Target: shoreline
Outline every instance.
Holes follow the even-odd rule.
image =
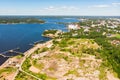
[[[23,24],[45,24],[43,23],[0,23],[0,25],[12,25]]]
[[[22,64],[26,59],[28,57],[36,50],[39,48],[41,48],[41,47],[46,45],[52,41],[53,40],[49,40],[43,43],[39,43],[34,45],[34,46],[23,53],[24,56],[21,58],[23,58],[21,64],[19,65],[23,65]],[[15,57],[19,55],[17,55],[11,58],[8,58],[4,63],[0,65],[0,69],[1,69],[7,66],[9,61]]]
[[[27,51],[23,53],[25,55],[23,56],[17,60],[17,58],[16,60],[17,56],[15,56],[6,60],[0,67],[0,69],[5,69],[3,68],[11,67],[11,66],[15,61],[14,67],[13,65],[12,68],[13,66],[16,70],[17,69],[12,76],[12,79],[9,80],[14,80],[17,75],[20,71],[22,71],[26,73],[26,72],[22,70],[22,66],[23,64],[30,55],[35,52],[38,48],[42,48],[44,46],[48,46],[52,41],[53,40],[49,40],[43,43],[39,43],[35,45],[31,48],[27,50]],[[19,61],[17,64],[16,62],[19,60]],[[36,77],[32,75],[32,76],[36,78]],[[27,74],[29,74],[28,72]],[[31,75],[31,74],[30,73],[30,75]]]
[[[41,42],[36,41],[36,43],[33,44],[30,48],[23,52],[21,52],[24,55],[31,49],[34,48],[35,46],[39,44],[43,44],[51,40],[51,39],[48,40],[45,40]],[[1,59],[2,61],[0,62],[0,68],[4,63],[6,63],[6,61],[9,61],[9,59],[13,58],[13,57],[19,56],[20,54],[18,54],[11,57],[4,57],[0,55],[0,56],[2,59]],[[37,42],[38,42],[38,43]],[[7,58],[7,59],[6,58]],[[3,60],[4,59],[4,60]]]

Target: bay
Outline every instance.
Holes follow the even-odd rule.
[[[63,18],[65,17],[60,18],[52,17],[36,17],[39,19],[45,20],[45,23],[43,24],[0,24],[0,53],[4,52],[5,51],[19,47],[20,48],[19,52],[24,52],[31,48],[31,47],[33,47],[28,44],[33,44],[34,42],[42,40],[44,41],[48,41],[49,39],[50,38],[43,37],[42,34],[44,31],[44,30],[55,29],[65,31],[67,31],[67,25],[63,24],[57,24],[60,23],[65,23],[78,22],[78,20],[77,19],[72,17],[73,18],[65,18],[67,17]],[[0,64],[1,64],[6,60],[5,58],[3,59],[0,55]]]

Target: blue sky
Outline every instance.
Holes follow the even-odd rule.
[[[99,15],[102,16],[120,16],[120,0],[0,0],[0,15],[91,15],[95,16]]]

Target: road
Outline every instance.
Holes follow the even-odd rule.
[[[15,74],[15,75],[12,80],[15,80],[15,78],[19,72],[20,71],[28,75],[33,77],[38,80],[42,80],[41,79],[23,70],[22,67],[23,64],[26,59],[27,58],[33,53],[35,53],[33,52],[37,50],[37,49],[47,45],[50,45],[48,44],[52,41],[48,41],[48,42],[41,44],[37,44],[32,48],[24,53],[25,54],[19,68],[18,69]]]

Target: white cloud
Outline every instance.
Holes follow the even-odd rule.
[[[34,9],[27,9],[27,10],[25,9],[21,9],[11,8],[7,9],[9,8],[6,9],[0,8],[0,15],[108,15],[106,16],[111,15],[120,15],[119,13],[120,13],[119,9],[120,9],[119,7],[114,7],[112,3],[111,4],[105,5],[91,5],[88,9],[87,7],[83,8],[82,9],[79,5],[78,7],[76,6],[51,6],[45,7],[39,8],[41,7]],[[116,3],[113,4],[116,5]],[[118,6],[118,3],[117,4]]]
[[[49,11],[54,10],[58,9],[53,6],[49,6],[49,7],[42,9],[45,10],[51,10]]]
[[[62,6],[64,7],[60,7],[59,9],[70,10],[78,10],[78,8],[73,6]]]
[[[109,5],[92,5],[94,6],[89,6],[89,8],[107,8],[111,6]]]
[[[120,6],[120,2],[116,3],[112,3],[113,6]]]
[[[78,8],[73,6],[61,6],[57,7],[53,6],[49,6],[49,7],[43,9],[43,10],[54,11],[69,11],[74,10],[72,11],[77,10],[78,10]]]
[[[12,15],[17,14],[15,15],[19,14],[22,15],[23,14],[24,15],[31,14],[35,15],[33,14],[42,15],[58,15],[56,14],[61,15],[65,15],[63,14],[67,15],[68,14],[69,15],[70,13],[70,15],[78,13],[76,12],[79,11],[79,8],[78,8],[74,6],[50,6],[41,8],[33,9],[26,9],[28,10],[24,9],[19,9],[11,8],[7,9],[9,8],[5,9],[0,8],[0,15],[7,15],[7,14],[11,15],[12,13]]]

